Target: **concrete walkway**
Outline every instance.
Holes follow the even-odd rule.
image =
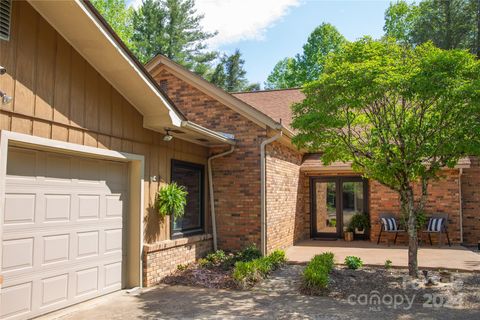
[[[128,294],[122,291],[63,310],[39,319],[83,320],[88,319],[102,320],[121,319],[129,320],[134,319],[275,319],[356,320],[371,319],[375,320],[392,319],[412,320],[423,319],[446,319],[478,320],[480,316],[480,311],[471,309],[461,310],[442,307],[436,308],[425,307],[421,304],[414,304],[409,310],[402,307],[383,307],[373,310],[369,306],[351,304],[326,297],[306,296],[293,292],[284,292],[275,290],[267,292],[255,291],[238,291],[207,289],[179,286],[159,286],[144,291],[140,294],[134,295]]]
[[[408,250],[406,246],[393,246],[380,245],[367,241],[359,241],[347,242],[339,240],[335,241],[307,240],[288,248],[286,252],[288,260],[295,263],[307,263],[314,255],[326,252],[334,252],[336,263],[343,263],[346,256],[357,256],[361,258],[366,265],[376,265],[383,266],[387,259],[392,261],[393,266],[402,267],[407,267],[408,263]],[[461,246],[454,246],[450,247],[446,246],[441,247],[428,245],[420,247],[418,256],[420,268],[446,269],[464,271],[475,271],[480,272],[480,254],[467,249]]]

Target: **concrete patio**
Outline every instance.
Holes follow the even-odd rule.
[[[367,241],[359,241],[347,242],[339,240],[335,241],[307,240],[298,243],[286,250],[288,260],[293,263],[306,263],[315,255],[327,252],[334,252],[336,263],[343,263],[346,256],[357,256],[361,258],[366,265],[374,265],[383,266],[387,259],[392,261],[392,265],[396,267],[407,267],[408,263],[408,249],[406,246],[392,245],[393,246],[380,245]],[[420,247],[418,257],[420,268],[443,269],[480,272],[480,254],[461,246],[454,246],[450,247],[446,246],[433,246],[425,245]]]

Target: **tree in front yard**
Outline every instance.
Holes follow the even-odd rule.
[[[336,161],[351,161],[353,169],[367,178],[375,180],[398,193],[402,212],[408,216],[409,256],[409,275],[418,277],[417,252],[418,246],[416,220],[417,214],[423,212],[427,202],[429,182],[439,177],[439,172],[442,168],[455,166],[461,157],[480,154],[480,62],[469,52],[458,50],[442,50],[429,43],[410,48],[396,43],[392,38],[376,42],[368,37],[346,45],[340,52],[329,56],[319,80],[307,84],[304,89],[306,99],[293,107],[294,116],[293,127],[299,130],[294,140],[298,146],[323,153],[322,160],[326,165]],[[414,194],[414,185],[421,186],[421,195]]]

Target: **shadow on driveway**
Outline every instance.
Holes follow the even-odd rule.
[[[132,295],[122,292],[110,297],[104,297],[102,302],[88,305],[72,307],[72,312],[62,315],[60,319],[210,319],[247,319],[251,318],[274,319],[438,319],[480,319],[480,310],[460,310],[445,308],[426,308],[419,304],[414,304],[411,309],[405,311],[406,304],[396,308],[383,306],[376,310],[372,310],[367,306],[353,305],[326,297],[313,297],[301,295],[295,292],[282,292],[281,294],[273,292],[232,291],[176,286],[165,286],[161,285],[137,295]]]

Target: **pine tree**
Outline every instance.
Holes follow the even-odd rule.
[[[216,34],[203,31],[200,23],[204,15],[199,15],[196,11],[193,0],[144,0],[139,8],[135,12],[133,16],[133,28],[134,30],[132,40],[136,49],[136,54],[143,63],[147,62],[157,54],[162,54],[191,70],[203,75],[210,69],[209,65],[216,57],[218,53],[208,51],[205,42]]]

